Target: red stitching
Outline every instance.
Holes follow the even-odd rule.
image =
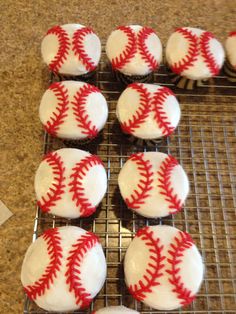
[[[142,59],[146,61],[150,70],[154,70],[159,66],[158,62],[155,58],[149,51],[145,43],[146,40],[150,34],[156,34],[153,29],[147,27],[143,27],[139,32],[137,36],[137,43],[138,49],[140,53]]]
[[[73,168],[73,172],[70,177],[72,178],[72,180],[69,184],[69,186],[71,186],[70,192],[73,192],[73,195],[72,200],[76,202],[76,206],[80,206],[80,208],[81,216],[85,217],[89,216],[95,212],[96,208],[96,207],[91,204],[86,196],[84,192],[83,181],[82,181],[88,171],[95,165],[104,165],[99,157],[94,155],[90,155],[82,159],[80,162],[76,163],[75,167]]]
[[[134,209],[139,209],[141,204],[145,204],[144,200],[150,196],[149,191],[153,189],[152,185],[153,181],[153,173],[152,170],[151,172],[152,166],[149,160],[146,161],[142,158],[144,157],[144,153],[137,153],[139,154],[134,154],[129,157],[129,160],[135,161],[138,166],[139,173],[141,177],[138,184],[137,183],[137,188],[133,190],[135,191],[129,196],[130,197],[125,199],[125,201],[128,207]]]
[[[208,32],[203,32],[200,37],[200,41],[199,43],[202,55],[202,56],[212,75],[214,75],[214,76],[218,74],[220,70],[220,68],[217,64],[213,54],[210,50],[210,46],[209,45],[210,39],[215,39],[214,35],[212,33]]]
[[[143,84],[134,83],[127,86],[137,91],[139,93],[140,97],[140,101],[139,106],[135,114],[126,122],[121,123],[121,127],[124,132],[130,134],[136,129],[139,128],[142,123],[144,123],[148,115],[151,110],[150,101],[150,94]]]
[[[37,201],[38,206],[45,212],[49,212],[51,209],[51,207],[55,206],[57,201],[61,199],[61,196],[64,192],[65,185],[63,183],[65,179],[64,175],[65,169],[64,165],[63,167],[63,162],[61,158],[58,154],[57,152],[52,152],[47,154],[44,158],[44,159],[49,165],[52,168],[54,177],[52,181],[56,182],[51,185],[53,186],[49,188],[49,192],[47,192],[46,196],[42,196],[41,200]]]
[[[144,228],[139,230],[138,231],[136,236],[141,238],[141,240],[145,241],[146,247],[147,245],[149,249],[151,262],[148,263],[148,267],[143,277],[139,280],[138,284],[134,284],[129,286],[129,290],[133,297],[140,301],[144,300],[146,293],[152,293],[152,287],[160,285],[158,280],[163,274],[161,271],[164,266],[163,261],[165,258],[165,256],[162,256],[163,245],[160,245],[160,238],[154,239],[153,236],[153,231],[149,231],[149,227]]]
[[[197,59],[198,53],[198,47],[197,36],[190,31],[190,30],[182,28],[179,28],[175,31],[183,35],[184,38],[188,40],[189,44],[189,48],[187,53],[185,57],[181,60],[177,62],[176,62],[172,65],[171,66],[171,70],[176,73],[179,74],[191,67]]]
[[[77,91],[74,97],[75,102],[70,102],[74,105],[72,109],[78,123],[78,127],[82,128],[82,133],[87,135],[90,138],[96,137],[97,133],[98,135],[98,130],[96,126],[92,125],[92,121],[90,119],[89,121],[89,116],[86,112],[86,101],[88,96],[92,93],[98,93],[100,92],[98,88],[94,86],[89,84],[86,84],[82,87],[81,87],[79,91]]]
[[[169,277],[169,281],[173,286],[174,284],[174,288],[172,291],[177,294],[177,297],[182,300],[181,303],[183,306],[190,304],[195,298],[195,296],[191,295],[191,290],[188,289],[184,287],[184,283],[182,281],[181,283],[180,267],[177,266],[182,262],[183,253],[186,249],[190,248],[193,244],[193,241],[189,234],[180,231],[178,234],[181,238],[179,240],[177,235],[174,239],[176,243],[175,246],[173,243],[170,245],[172,249],[167,252],[172,256],[167,260],[171,266],[171,270],[166,270],[167,273],[171,275],[171,280]]]
[[[68,107],[69,103],[68,89],[62,84],[64,83],[56,82],[51,85],[50,84],[49,90],[52,90],[57,98],[57,105],[55,110],[57,110],[52,113],[53,116],[51,116],[44,127],[46,131],[54,136],[56,136],[60,126],[68,115],[66,112],[68,110],[69,106]]]
[[[46,268],[43,275],[32,285],[25,287],[24,289],[30,299],[35,300],[39,296],[43,295],[50,287],[53,284],[54,280],[57,276],[57,272],[60,270],[62,255],[61,238],[59,233],[58,228],[49,229],[43,233],[42,238],[46,241],[47,245],[47,251],[50,258],[50,263]]]
[[[156,91],[153,97],[152,103],[153,105],[153,109],[155,113],[154,118],[156,121],[160,129],[162,129],[163,134],[166,136],[170,135],[174,130],[174,128],[168,120],[168,117],[163,109],[163,107],[164,103],[168,96],[174,95],[174,93],[169,89],[165,87],[162,87]]]
[[[126,65],[134,56],[137,50],[136,43],[135,33],[133,31],[129,26],[121,26],[116,29],[123,31],[126,35],[128,39],[128,42],[126,46],[124,51],[120,53],[120,55],[114,58],[112,58],[111,63],[113,68],[116,69],[120,69]]]
[[[93,30],[91,28],[87,27],[83,27],[83,28],[76,30],[74,34],[73,33],[72,44],[72,50],[74,51],[75,55],[78,55],[79,60],[83,63],[87,71],[93,71],[96,67],[96,65],[92,59],[86,52],[84,48],[84,38],[89,34],[94,34]]]
[[[81,272],[80,269],[83,259],[89,250],[94,247],[98,242],[99,244],[99,239],[93,233],[87,232],[83,235],[77,240],[77,243],[72,246],[73,248],[69,253],[67,260],[68,262],[66,266],[67,270],[65,274],[66,278],[66,282],[69,286],[69,291],[74,293],[76,300],[77,305],[81,302],[80,308],[85,308],[89,306],[92,300],[91,294],[86,291],[82,284],[80,276]]]
[[[181,209],[183,204],[182,200],[178,198],[178,195],[174,193],[173,187],[171,185],[171,175],[174,168],[175,167],[179,165],[178,161],[173,157],[171,156],[167,156],[160,166],[160,171],[158,171],[159,178],[158,179],[159,183],[158,187],[161,189],[160,194],[164,195],[165,196],[165,200],[170,203],[169,207],[171,215],[177,212]]]
[[[69,53],[70,45],[69,37],[66,31],[60,26],[55,26],[48,30],[47,35],[52,34],[57,36],[58,38],[59,44],[59,48],[57,53],[53,60],[50,62],[49,67],[53,72],[57,73],[66,59],[67,59],[68,53]]]
[[[229,37],[233,37],[236,36],[236,31],[233,31],[229,33]]]

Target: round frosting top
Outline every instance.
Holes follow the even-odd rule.
[[[39,109],[39,113],[40,119],[46,131],[50,134],[57,137],[65,139],[74,139],[81,140],[96,137],[98,133],[105,125],[108,115],[108,109],[106,100],[98,88],[87,83],[74,81],[64,81],[60,82],[55,82],[47,89],[42,98]]]
[[[180,211],[187,196],[189,191],[189,184],[187,176],[182,167],[174,157],[158,152],[144,152],[131,155],[120,171],[118,178],[118,183],[121,194],[127,206],[142,216],[152,218],[162,217],[179,212]]]
[[[29,246],[24,259],[21,272],[21,280],[25,291],[30,299],[34,300],[38,306],[48,311],[65,312],[87,307],[103,286],[106,276],[106,262],[102,247],[96,235],[78,227],[72,226],[63,226],[65,227],[53,228],[46,231],[33,243]]]
[[[131,84],[124,90],[119,98],[117,106],[116,113],[122,129],[126,133],[131,134],[139,138],[146,139],[156,139],[161,137],[170,135],[176,128],[179,122],[181,113],[179,104],[173,92],[169,88],[152,84],[135,83]]]
[[[38,204],[43,211],[59,216],[69,218],[87,217],[91,215],[95,212],[96,208],[103,198],[107,188],[107,180],[106,171],[99,157],[82,150],[71,148],[64,148],[47,154],[39,166],[36,172],[34,184]]]
[[[44,62],[46,63],[51,71],[55,73],[59,73],[67,75],[82,75],[92,71],[96,68],[99,62],[101,54],[101,44],[98,37],[91,28],[78,24],[67,24],[60,26],[55,26],[49,29],[42,42],[41,47],[41,51]]]
[[[195,296],[199,289],[203,279],[204,267],[201,256],[197,248],[194,244],[189,234],[181,231],[173,227],[165,225],[158,225],[156,226],[151,226],[138,230],[137,234],[129,246],[126,253],[124,262],[125,280],[129,290],[133,297],[138,300],[155,309],[162,310],[172,310],[190,304],[195,298]]]
[[[109,306],[104,308],[103,308],[93,312],[93,314],[118,314],[122,313],[133,314],[138,314],[140,313],[132,309],[130,309],[124,306]]]
[[[236,31],[232,31],[231,34],[230,32],[225,43],[226,52],[227,58],[232,67],[236,70]]]
[[[179,28],[172,34],[168,40],[166,48],[166,59],[169,66],[173,72],[180,75],[193,80],[207,79],[218,74],[224,62],[225,55],[224,50],[220,42],[216,39],[212,33],[197,28],[183,27],[184,28]]]
[[[147,27],[143,27],[139,25],[132,25],[128,26],[121,26],[112,32],[108,38],[106,45],[106,52],[109,59],[112,65],[113,69],[117,70],[127,75],[146,75],[158,68],[162,60],[162,45],[159,38],[153,29]]]

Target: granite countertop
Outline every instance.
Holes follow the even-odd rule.
[[[111,30],[118,25],[127,24],[139,24],[154,27],[164,44],[174,28],[182,26],[197,26],[212,31],[222,42],[230,30],[235,29],[235,22],[236,10],[235,1],[221,0],[170,0],[166,1],[154,0],[141,1],[137,0],[129,1],[125,0],[89,1],[42,1],[17,1],[9,0],[0,2],[1,20],[1,48],[0,52],[1,70],[1,199],[14,214],[11,218],[0,227],[0,251],[1,255],[0,264],[1,279],[0,286],[0,312],[4,314],[22,313],[23,305],[23,294],[20,279],[20,272],[23,256],[32,239],[33,221],[35,210],[35,200],[33,184],[35,171],[41,159],[42,153],[42,129],[38,117],[38,107],[40,99],[47,85],[47,72],[42,62],[40,54],[40,42],[47,29],[56,24],[79,23],[93,27],[100,37],[105,39]]]

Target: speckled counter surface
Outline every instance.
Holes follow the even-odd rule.
[[[55,24],[78,23],[93,27],[101,38],[106,38],[109,32],[116,26],[120,24],[142,24],[155,28],[164,44],[173,29],[179,26],[198,26],[211,31],[223,41],[228,31],[235,29],[236,2],[225,0],[189,0],[183,1],[177,0],[159,1],[155,0],[139,1],[115,0],[107,1],[12,1],[0,1],[1,43],[0,55],[1,87],[0,99],[1,100],[1,199],[14,214],[4,225],[0,226],[0,251],[1,255],[0,264],[0,313],[5,314],[22,313],[23,307],[23,295],[20,280],[20,270],[23,257],[32,237],[33,219],[35,212],[35,199],[33,185],[35,171],[42,155],[42,129],[38,117],[38,107],[41,96],[47,85],[47,72],[41,60],[40,51],[40,42],[47,29]]]

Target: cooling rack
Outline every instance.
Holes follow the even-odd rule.
[[[154,147],[134,147],[122,133],[117,122],[115,113],[116,103],[119,96],[124,87],[116,81],[106,60],[103,48],[102,59],[93,83],[101,89],[109,104],[109,116],[108,121],[101,135],[94,141],[89,144],[78,147],[100,156],[106,166],[108,178],[108,188],[107,193],[97,211],[92,217],[74,220],[68,220],[44,214],[37,207],[34,227],[33,242],[46,228],[72,224],[94,232],[99,236],[103,245],[108,267],[107,278],[103,288],[91,306],[91,310],[110,305],[124,305],[144,313],[236,313],[236,286],[235,277],[236,255],[236,218],[235,214],[236,196],[235,192],[236,178],[236,143],[235,130],[236,108],[236,86],[229,82],[223,74],[193,90],[182,90],[174,87],[170,80],[165,67],[161,66],[160,70],[152,76],[152,82],[170,87],[176,94],[180,102],[182,114],[181,121],[175,133],[168,138],[164,139]],[[124,285],[123,262],[124,255],[129,244],[137,230],[143,225],[168,224],[189,232],[195,241],[203,257],[205,265],[205,277],[200,291],[195,301],[188,307],[173,311],[156,311],[134,300]],[[121,198],[117,184],[118,173],[129,155],[139,151],[159,151],[172,154],[178,159],[188,174],[191,190],[183,211],[175,215],[160,219],[146,219],[133,213],[127,209]],[[53,150],[65,147],[65,143],[44,133],[44,153]],[[24,313],[45,313],[25,296]],[[88,313],[90,310],[73,312],[75,313]]]

